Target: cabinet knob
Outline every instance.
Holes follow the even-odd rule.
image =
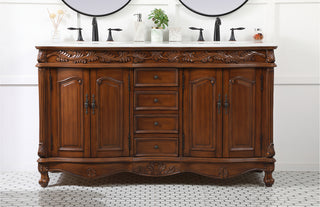
[[[154,98],[154,103],[158,103],[159,102],[158,98]]]
[[[160,146],[156,145],[155,144],[154,149],[159,149],[159,147]]]
[[[159,77],[158,75],[154,75],[154,79],[156,80],[160,78]]]
[[[157,126],[160,124],[156,121],[155,123],[154,121],[154,125]]]

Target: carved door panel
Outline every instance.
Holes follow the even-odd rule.
[[[222,95],[222,74],[221,70],[200,69],[184,70],[184,82],[185,86],[184,93],[184,148],[184,156],[203,157],[222,157],[222,109],[221,105]]]
[[[90,93],[89,88],[89,71],[80,69],[59,69],[57,70],[51,70],[51,111],[51,118],[50,120],[52,129],[51,130],[51,148],[53,156],[66,157],[90,157],[90,115],[85,113],[85,96]]]
[[[92,132],[91,153],[92,157],[110,157],[129,156],[129,119],[130,121],[129,110],[130,105],[129,98],[129,70],[121,69],[98,69],[91,72],[91,122]]]
[[[262,76],[261,70],[257,69],[247,69],[235,69],[225,70],[223,74],[224,84],[224,94],[223,98],[224,106],[223,114],[224,120],[223,128],[224,140],[223,138],[224,151],[223,153],[224,157],[252,157],[261,155],[261,98],[262,98],[261,94],[263,87],[261,78]]]

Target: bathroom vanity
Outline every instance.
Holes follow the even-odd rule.
[[[40,185],[46,187],[49,181],[48,172],[62,171],[89,178],[96,178],[123,172],[129,172],[146,176],[167,176],[185,172],[190,172],[215,178],[225,179],[251,171],[265,171],[264,181],[267,187],[275,183],[272,174],[274,169],[273,120],[273,99],[275,58],[274,53],[275,45],[258,43],[179,43],[174,44],[86,43],[58,44],[37,46],[39,53],[38,58],[40,113],[40,135],[38,169],[41,174]]]

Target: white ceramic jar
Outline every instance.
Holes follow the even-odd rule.
[[[153,27],[151,30],[151,42],[163,42],[163,28],[159,28]]]

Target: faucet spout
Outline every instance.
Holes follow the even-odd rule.
[[[217,17],[215,22],[214,35],[214,41],[220,41],[220,31],[221,19],[218,17]]]
[[[97,22],[96,17],[93,17],[92,24],[92,41],[99,41],[98,25]]]

